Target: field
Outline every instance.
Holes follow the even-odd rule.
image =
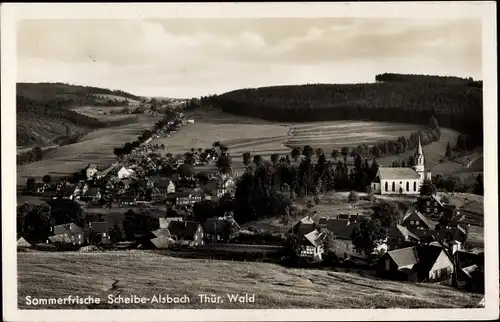
[[[89,307],[82,305],[58,305],[37,306],[37,309],[55,309],[154,308],[159,309],[180,308],[231,309],[276,308],[434,308],[457,308],[477,305],[481,299],[482,295],[465,293],[445,286],[429,284],[416,284],[395,282],[366,277],[357,272],[348,273],[331,270],[301,269],[290,269],[274,264],[200,260],[174,258],[155,253],[135,251],[123,251],[121,252],[93,253],[67,252],[63,253],[41,252],[18,253],[18,304],[20,309],[33,308],[25,304],[25,297],[29,295],[33,298],[64,297],[70,295],[84,297],[89,295],[101,298],[102,304]],[[175,296],[188,295],[191,300],[190,304],[107,304],[108,295],[118,296],[126,297],[134,294],[140,296],[151,297],[157,294]],[[245,294],[255,294],[255,303],[229,303],[225,294]],[[223,304],[200,304],[198,298],[198,294],[216,294],[223,297]]]
[[[130,124],[109,128],[101,129],[88,133],[77,143],[60,147],[51,151],[44,155],[43,160],[23,165],[17,167],[17,185],[24,185],[27,178],[33,177],[39,180],[46,174],[50,175],[54,178],[70,175],[76,171],[80,170],[90,163],[94,163],[101,168],[105,168],[117,159],[113,153],[113,148],[122,146],[126,142],[135,140],[142,130],[153,125],[161,117],[137,116],[135,122]]]
[[[219,141],[227,146],[233,158],[233,169],[240,171],[244,168],[241,156],[243,152],[249,152],[253,155],[259,154],[267,160],[272,153],[284,154],[289,152],[291,146],[300,146],[309,145],[314,148],[322,148],[329,159],[332,149],[340,149],[345,146],[350,147],[355,147],[362,143],[368,144],[407,135],[418,130],[420,126],[405,124],[377,122],[351,121],[339,121],[296,123],[279,123],[247,117],[234,116],[211,108],[188,113],[187,117],[195,120],[195,124],[190,124],[169,138],[161,138],[156,142],[167,145],[166,153],[183,153],[192,148],[206,148],[211,146],[213,142]],[[426,161],[431,167],[439,163],[439,159],[443,157],[447,141],[456,142],[457,132],[443,128],[441,141],[425,146]],[[397,157],[391,156],[379,159],[381,165],[389,166]],[[201,171],[215,170],[215,165],[200,167]],[[406,159],[416,151],[409,151],[401,156]]]

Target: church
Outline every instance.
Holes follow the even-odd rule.
[[[405,167],[379,167],[377,174],[371,185],[373,193],[380,194],[400,194],[415,195],[420,193],[420,189],[425,179],[431,180],[431,172],[429,171],[425,172],[424,161],[424,155],[419,137],[418,147],[414,157],[415,164],[413,168]]]

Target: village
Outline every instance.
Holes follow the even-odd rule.
[[[387,234],[380,240],[367,240],[362,252],[358,242],[353,243],[354,235],[364,231],[359,227],[365,225],[366,214],[334,213],[330,216],[313,219],[307,214],[295,223],[287,233],[275,234],[257,229],[242,229],[230,211],[221,210],[212,218],[201,205],[207,201],[222,204],[234,198],[237,180],[241,173],[233,173],[228,168],[229,153],[222,143],[216,142],[210,147],[188,150],[184,155],[160,154],[166,147],[152,144],[157,137],[167,137],[195,121],[186,118],[182,111],[168,112],[164,121],[147,130],[132,147],[125,145],[124,151],[115,151],[119,160],[106,169],[100,170],[92,163],[81,171],[81,177],[67,179],[54,183],[48,177],[41,182],[29,180],[25,193],[49,200],[65,201],[80,205],[84,212],[89,209],[108,211],[127,209],[121,226],[106,220],[106,215],[88,216],[83,221],[52,225],[46,242],[36,242],[18,233],[18,250],[34,249],[52,251],[108,251],[126,249],[142,249],[168,252],[168,255],[197,258],[291,262],[304,268],[330,266],[368,268],[379,278],[417,282],[446,282],[454,286],[477,292],[484,292],[484,252],[472,253],[467,250],[468,224],[461,222],[460,209],[434,193],[418,197],[398,221],[387,228]],[[414,170],[407,168],[380,168],[372,185],[375,192],[381,195],[406,191],[415,193],[431,172],[424,172],[422,148],[420,144],[414,156],[417,163]],[[218,171],[208,173],[195,171],[196,167],[215,163]],[[441,218],[456,218],[441,225],[433,225],[429,219],[436,220]],[[146,219],[141,212],[133,212],[131,208],[147,212],[155,214]],[[396,190],[395,181],[408,179],[399,183]],[[290,236],[294,236],[295,242],[291,241]],[[358,241],[365,237],[357,236]]]

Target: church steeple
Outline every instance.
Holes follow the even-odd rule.
[[[423,152],[420,139],[420,137],[419,135],[418,141],[418,145],[417,154],[419,155],[423,155]]]
[[[420,178],[420,179],[421,184],[424,180],[424,175],[425,171],[424,166],[424,156],[420,138],[420,136],[419,135],[418,142],[418,146],[414,156],[414,169],[418,174]]]

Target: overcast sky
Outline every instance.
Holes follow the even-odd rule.
[[[18,24],[17,63],[17,77],[19,82],[63,82],[125,90],[137,95],[173,97],[197,97],[241,88],[283,84],[373,82],[375,74],[386,72],[461,76],[481,79],[481,20],[440,20],[327,18],[323,19],[295,18],[261,19],[176,19],[162,20],[24,20]]]

